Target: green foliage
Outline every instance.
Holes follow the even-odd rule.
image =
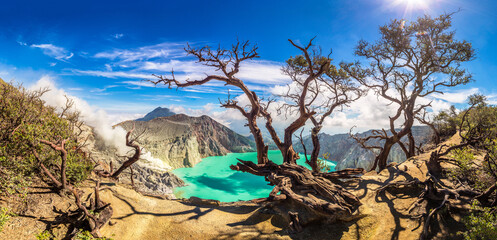
[[[74,183],[78,183],[83,181],[88,178],[94,166],[92,162],[87,159],[84,159],[80,154],[73,152],[72,152],[68,154],[68,157],[66,174],[68,181]]]
[[[94,238],[89,231],[82,231],[84,232],[79,232],[75,237],[74,239],[77,240],[112,240],[112,238],[103,237],[99,238]]]
[[[0,210],[0,233],[3,229],[3,225],[4,227],[5,223],[9,221],[12,214],[8,213],[10,212],[8,208],[4,207],[1,207]]]
[[[471,208],[473,212],[464,220],[465,225],[468,230],[462,234],[466,240],[492,240],[497,239],[497,217],[494,209],[490,208],[486,208],[479,206],[477,201],[474,201]]]
[[[438,132],[440,137],[449,137],[455,134],[457,131],[460,124],[460,118],[456,111],[456,110],[455,106],[451,106],[449,110],[442,111],[437,115],[434,118],[434,119],[433,123]]]
[[[473,188],[478,190],[483,191],[493,184],[495,180],[491,178],[486,169],[477,167],[474,163],[476,158],[469,148],[464,148],[460,149],[456,149],[451,152],[457,167],[449,170],[449,176],[458,179],[467,183]]]
[[[497,139],[493,139],[491,140],[487,139],[485,143],[486,148],[487,152],[487,162],[484,166],[487,172],[492,175],[497,175]]]
[[[84,155],[76,151],[78,144],[74,129],[74,124],[78,117],[77,112],[64,111],[63,117],[56,113],[56,109],[45,105],[41,98],[48,89],[42,89],[38,91],[28,91],[21,86],[17,87],[0,82],[0,195],[23,194],[30,183],[30,176],[37,172],[39,164],[32,152],[37,151],[45,166],[51,170],[56,177],[60,175],[58,166],[61,160],[58,152],[39,142],[40,139],[55,142],[65,139],[69,139],[65,145],[68,152],[67,166],[67,176],[69,181],[74,183],[86,179],[91,169],[91,163]]]
[[[319,158],[317,159],[317,163],[318,171],[323,172],[327,172],[331,171],[331,167],[327,165],[326,161],[325,160],[328,160],[330,159],[330,153],[324,153],[323,155],[324,161],[323,159]]]
[[[461,179],[467,179],[471,178],[474,174],[474,169],[472,165],[474,160],[475,160],[474,154],[467,148],[463,148],[461,149],[456,149],[452,151],[452,155],[458,167],[452,170],[451,171],[452,176],[457,177]]]
[[[480,97],[477,95],[473,95],[475,96],[471,96],[469,102],[472,103],[472,102],[476,104],[471,108],[461,113],[462,114],[466,114],[465,121],[463,125],[464,136],[469,138],[474,137],[484,136],[487,139],[482,139],[481,144],[477,145],[481,147],[485,140],[491,140],[497,138],[497,107],[487,104],[482,100],[474,99]]]
[[[55,239],[55,238],[50,231],[46,230],[44,231],[43,231],[35,235],[36,239],[39,240],[48,240]]]

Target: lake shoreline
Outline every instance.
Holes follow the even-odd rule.
[[[179,168],[171,171],[184,181],[186,186],[180,187],[173,189],[174,195],[178,198],[198,197],[204,199],[209,199],[227,202],[246,201],[259,198],[267,197],[274,186],[269,186],[264,177],[242,172],[231,170],[229,166],[237,163],[239,159],[256,162],[257,156],[257,152],[249,152],[245,153],[230,153],[224,156],[216,156],[203,158],[201,162],[196,165],[192,168]],[[269,150],[268,155],[269,159],[277,164],[281,164],[283,162],[280,150]],[[300,153],[300,158],[297,163],[310,169],[310,167],[306,164],[304,155]],[[337,164],[333,161],[325,160],[330,167],[333,172]]]

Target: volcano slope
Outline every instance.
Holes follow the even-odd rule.
[[[421,182],[427,179],[427,171],[426,163],[429,159],[429,152],[410,159],[398,165],[392,165],[380,173],[370,172],[357,179],[343,183],[344,187],[359,197],[362,203],[355,216],[348,221],[329,224],[312,224],[305,226],[303,232],[295,233],[288,229],[289,222],[286,213],[290,208],[287,203],[273,204],[263,204],[252,201],[225,203],[212,200],[192,199],[170,200],[142,195],[126,185],[113,182],[102,182],[101,199],[111,204],[114,211],[111,222],[100,230],[104,235],[116,239],[419,239],[424,226],[424,218],[416,218],[416,211],[408,212],[423,190],[417,187],[391,188],[378,192],[379,188],[391,183],[418,178]],[[59,232],[65,231],[58,209],[74,208],[73,201],[45,191],[42,187],[33,189],[18,212],[24,212],[13,217],[5,226],[0,235],[1,239],[36,239],[35,234],[46,229],[55,229]],[[469,208],[469,198],[461,197],[457,199],[450,199],[450,211],[441,211],[433,217],[430,226],[432,239],[454,239],[463,238],[456,233],[465,229],[461,222],[462,216],[466,215]],[[87,180],[86,187],[80,187],[88,194],[92,192],[93,183]],[[451,182],[444,178],[440,180],[447,188],[456,188]],[[454,136],[446,144],[455,143],[461,140]],[[429,206],[420,206],[422,210]],[[449,164],[443,166],[449,168]]]

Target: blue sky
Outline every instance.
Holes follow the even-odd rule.
[[[440,107],[452,104],[460,104],[468,94],[478,91],[490,96],[492,101],[496,102],[497,84],[493,76],[497,71],[497,2],[488,0],[480,1],[454,0],[407,0],[275,1],[126,1],[28,1],[3,1],[0,13],[0,78],[20,82],[27,86],[33,85],[42,77],[49,78],[51,82],[68,94],[82,99],[92,106],[106,111],[119,119],[134,117],[147,112],[158,106],[171,107],[177,111],[192,114],[208,114],[220,120],[227,114],[217,107],[219,98],[226,98],[226,89],[220,85],[216,85],[180,90],[151,87],[141,80],[154,74],[165,74],[173,67],[179,76],[194,78],[210,70],[193,62],[182,50],[187,42],[196,46],[202,46],[207,44],[228,46],[237,39],[248,40],[258,44],[261,58],[243,67],[240,74],[253,90],[266,94],[273,88],[287,83],[288,79],[280,73],[279,68],[287,58],[298,53],[287,41],[288,38],[304,42],[317,35],[316,44],[325,49],[332,49],[335,62],[354,60],[353,50],[358,40],[364,39],[372,41],[378,38],[378,26],[388,23],[389,19],[400,18],[411,20],[425,13],[435,16],[441,13],[461,10],[454,18],[453,23],[457,38],[472,42],[477,51],[477,59],[464,66],[474,74],[475,82],[452,90],[445,96],[439,96]],[[223,120],[240,132],[242,128],[234,123],[239,117]],[[349,126],[330,126],[330,131],[341,132]],[[335,118],[348,118],[345,114]]]

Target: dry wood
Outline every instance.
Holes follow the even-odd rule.
[[[323,219],[334,221],[351,216],[360,204],[360,202],[358,198],[341,187],[333,183],[329,180],[319,175],[314,175],[312,171],[302,166],[285,163],[278,165],[271,162],[264,165],[255,164],[249,161],[244,161],[239,159],[239,164],[230,166],[231,169],[251,173],[255,175],[264,176],[275,187],[267,200],[274,200],[289,199],[304,207]],[[282,195],[286,197],[277,197]],[[280,195],[276,195],[279,191]]]

